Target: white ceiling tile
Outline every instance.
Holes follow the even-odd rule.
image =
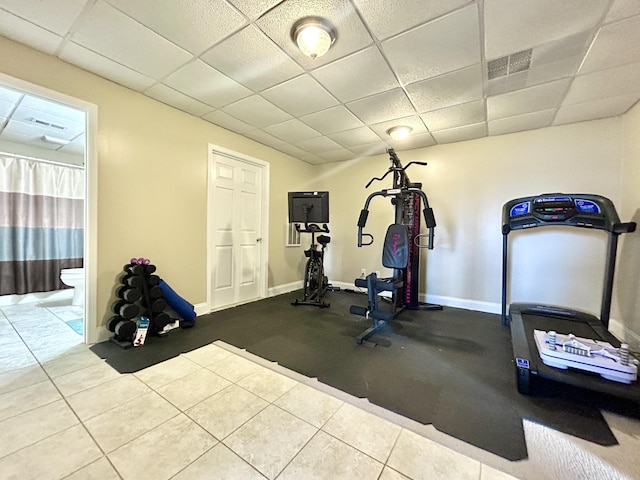
[[[230,37],[202,55],[201,59],[234,80],[256,92],[258,92],[303,73],[302,68],[289,57],[264,34],[254,26],[250,26]]]
[[[49,120],[54,123],[59,123],[63,122],[68,125],[76,127],[85,125],[85,112],[79,109],[64,105],[55,101],[49,100],[33,95],[25,95],[22,99],[16,112],[26,109],[36,112],[42,113],[45,120]]]
[[[294,145],[284,143],[276,148],[280,151],[287,154],[292,156],[295,158],[302,159],[302,157],[309,157],[310,153]],[[320,161],[319,157],[317,160]]]
[[[332,133],[355,128],[363,125],[363,123],[348,110],[343,106],[340,105],[318,112],[303,116],[299,119],[319,132],[326,135]]]
[[[368,127],[363,126],[358,128],[328,135],[331,139],[340,145],[347,148],[355,146],[363,145],[378,142],[381,138]]]
[[[72,140],[79,133],[64,131],[54,130],[50,128],[35,126],[29,122],[23,122],[14,120],[10,120],[2,132],[2,139],[6,141],[10,141],[18,143],[34,143],[44,148],[57,149],[61,145],[53,145],[47,142],[42,139],[44,135],[50,136],[67,140]]]
[[[221,107],[246,97],[252,93],[250,90],[224,75],[200,60],[197,60],[184,66],[166,78],[164,83],[198,100],[214,107]]]
[[[438,144],[451,143],[479,138],[487,136],[487,125],[484,123],[479,123],[477,124],[431,132]]]
[[[417,25],[436,18],[452,11],[469,3],[471,0],[449,0],[445,2],[436,1],[412,0],[379,2],[367,0],[354,0],[356,6],[371,29],[378,39],[383,40],[398,33],[409,29]]]
[[[274,6],[283,0],[227,0],[237,8],[250,19],[254,19],[258,17],[262,14],[267,11]]]
[[[355,154],[349,150],[345,149],[336,150],[327,152],[323,152],[316,154],[321,158],[327,162],[335,162],[349,160],[355,158]]]
[[[621,115],[627,112],[638,100],[638,95],[629,95],[619,97],[609,98],[587,103],[561,106],[557,113],[553,124],[556,125],[579,122]]]
[[[420,113],[481,99],[483,98],[483,76],[480,63],[472,66],[453,72],[406,86],[407,93]]]
[[[71,40],[76,43],[145,75],[158,79],[175,70],[191,58],[189,53],[102,1],[98,0],[79,25],[75,33],[71,36]]]
[[[640,14],[640,3],[636,0],[615,0],[609,11],[605,20],[606,23],[614,21],[627,17]]]
[[[418,81],[479,63],[481,59],[480,36],[478,12],[478,7],[474,4],[456,12],[382,42],[382,47],[392,67],[403,84],[407,85]]]
[[[557,81],[520,90],[501,95],[490,97],[487,100],[487,118],[491,121],[508,117],[513,117],[537,111],[556,108],[560,105],[570,83],[570,78]]]
[[[396,78],[376,46],[373,46],[343,58],[312,71],[313,76],[330,92],[342,102],[347,102],[385,91],[398,85]],[[359,81],[353,81],[353,72],[359,72]]]
[[[485,40],[485,54],[487,59],[493,59],[530,48],[551,41],[593,29],[602,17],[609,4],[609,0],[537,0],[533,2],[512,0],[485,0],[484,4]]]
[[[313,138],[297,142],[295,145],[311,153],[317,154],[321,152],[334,151],[342,148],[342,146],[328,138],[323,136],[319,137]]]
[[[0,9],[6,10],[12,12],[19,17],[35,24],[39,25],[45,29],[60,36],[64,36],[79,16],[88,0],[66,0],[62,2],[58,0],[40,0],[36,1],[14,0],[1,0]]]
[[[67,42],[59,55],[62,60],[72,64],[124,86],[137,91],[144,91],[156,82],[154,79],[139,73],[114,61],[71,42]]]
[[[608,25],[600,29],[580,69],[579,74],[592,72],[630,63],[640,62],[640,15],[632,18]]]
[[[327,162],[318,156],[314,154],[308,152],[304,152],[306,153],[298,157],[295,157],[306,162],[307,163],[315,165],[323,164],[327,163]]]
[[[62,37],[36,25],[20,18],[10,13],[0,10],[0,35],[7,37],[50,55],[54,54],[59,45],[62,43],[63,37]]]
[[[370,144],[352,147],[349,149],[360,157],[365,157],[383,154],[386,153],[389,147],[386,142],[381,141]]]
[[[292,116],[269,102],[265,99],[258,95],[254,95],[234,103],[223,108],[223,110],[230,115],[258,128],[263,128],[270,125],[277,124],[292,118]]]
[[[567,105],[590,102],[607,98],[614,92],[616,96],[624,96],[630,94],[640,94],[640,64],[636,63],[613,68],[608,70],[600,71],[579,76],[574,79],[567,95],[562,103]]]
[[[304,140],[320,136],[321,134],[297,119],[292,119],[281,123],[266,127],[265,131],[287,142],[294,143]]]
[[[25,94],[4,86],[0,84],[0,100],[12,104],[18,102]]]
[[[194,99],[163,84],[157,84],[143,92],[147,95],[163,103],[196,116],[201,116],[212,111],[213,107]]]
[[[307,74],[305,74],[264,91],[261,95],[275,105],[295,116],[300,116],[316,112],[337,105],[338,101],[331,95],[315,80]]]
[[[262,130],[253,130],[243,135],[265,145],[270,146],[274,148],[279,148],[283,145],[287,144],[282,140],[269,134]]]
[[[221,111],[215,111],[202,116],[202,118],[212,123],[220,126],[228,130],[241,134],[243,134],[255,129],[256,128]]]
[[[484,101],[476,101],[420,114],[430,132],[455,128],[467,125],[482,123],[486,121],[486,111]]]
[[[15,103],[11,102],[5,101],[0,98],[0,124],[2,124],[9,116],[14,110],[15,106]]]
[[[488,80],[485,90],[486,96],[493,96],[563,78],[574,76],[578,70],[590,43],[593,37],[590,33],[582,33],[540,45],[532,50],[530,69],[498,77]]]
[[[390,128],[398,126],[407,126],[412,129],[411,134],[413,135],[423,133],[428,133],[419,115],[414,115],[408,117],[396,119],[372,125],[370,127],[378,136],[384,140],[389,140],[389,136],[387,132]]]
[[[223,0],[188,0],[164,2],[160,10],[157,0],[106,0],[112,5],[152,30],[193,54],[199,54],[214,44],[244,25],[247,21],[244,17]]]
[[[10,124],[13,124],[15,128],[28,129],[37,127],[40,131],[44,132],[48,135],[66,139],[71,139],[83,133],[85,128],[84,123],[80,123],[41,111],[31,109],[21,104],[16,109],[11,118]],[[42,121],[52,125],[47,127]]]
[[[489,135],[498,135],[523,131],[542,128],[550,126],[553,120],[556,110],[545,110],[512,117],[493,120],[488,122],[488,131]]]
[[[400,141],[395,141],[390,139],[388,142],[389,145],[396,150],[407,150],[412,149],[423,148],[435,145],[436,143],[433,137],[428,133],[423,133],[421,134],[411,135],[405,139]]]
[[[353,112],[359,119],[368,124],[377,123],[413,115],[415,111],[409,100],[402,89],[398,88],[392,90],[359,100],[347,104],[347,108]]]
[[[288,0],[276,6],[256,21],[256,25],[260,28],[276,43],[306,69],[313,69],[361,49],[374,42],[349,0]],[[302,54],[292,39],[290,33],[295,21],[308,16],[319,16],[331,22],[337,31],[337,39],[325,56],[312,59]]]

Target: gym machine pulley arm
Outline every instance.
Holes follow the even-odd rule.
[[[433,249],[434,235],[434,229],[436,225],[433,209],[429,206],[427,196],[421,189],[413,187],[408,188],[386,189],[370,194],[365,203],[364,207],[361,211],[358,221],[358,247],[367,246],[372,244],[374,240],[373,234],[363,233],[363,230],[366,225],[369,211],[369,205],[372,199],[377,196],[401,198],[410,194],[418,194],[422,200],[424,205],[423,214],[428,231],[427,235],[428,241],[427,246],[416,243],[416,245],[422,248]],[[414,243],[426,235],[423,234],[415,236]],[[366,243],[363,239],[369,240]]]

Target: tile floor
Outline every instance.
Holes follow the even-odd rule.
[[[231,480],[274,479],[359,479],[400,480],[413,479],[506,480],[516,478],[600,478],[623,479],[639,465],[622,461],[602,453],[596,446],[577,444],[568,437],[534,425],[527,426],[532,440],[553,450],[545,453],[551,458],[563,452],[588,458],[588,469],[564,469],[562,462],[546,471],[537,464],[550,461],[533,455],[524,462],[508,462],[437,432],[433,427],[420,426],[351,397],[223,344],[214,343],[133,374],[119,374],[82,344],[80,336],[65,322],[78,312],[61,304],[0,306],[0,478],[5,479],[154,479],[227,479]],[[614,416],[614,423],[626,436],[622,452],[637,452],[640,445],[640,424]]]

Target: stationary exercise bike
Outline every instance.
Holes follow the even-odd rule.
[[[330,242],[330,237],[322,233],[330,233],[326,223],[328,222],[329,196],[328,192],[289,192],[289,222],[294,224],[298,233],[311,233],[311,245],[304,253],[307,259],[304,272],[304,296],[302,300],[295,300],[291,305],[309,305],[325,308],[331,305],[323,300],[326,290],[338,290],[339,288],[331,286],[325,273],[323,264],[325,248]]]
[[[307,259],[304,272],[304,300],[296,300],[291,304],[295,306],[302,305],[311,305],[323,308],[331,306],[322,299],[326,292],[330,287],[327,276],[324,275],[324,268],[323,264],[325,248],[330,241],[330,236],[320,234],[317,238],[317,240],[321,247],[319,250],[316,243],[316,234],[321,232],[326,233],[330,233],[326,224],[321,225],[313,224],[306,224],[301,229],[299,224],[294,225],[299,233],[311,233],[312,239],[310,247],[304,252]]]

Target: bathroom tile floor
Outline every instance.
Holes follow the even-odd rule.
[[[418,425],[369,404],[366,400],[353,398],[225,344],[217,342],[133,374],[120,374],[84,346],[81,337],[64,322],[78,315],[76,308],[60,304],[0,306],[0,477],[4,479],[154,479],[247,479],[309,480],[318,479],[360,479],[393,480],[421,479],[492,480],[557,478],[564,465],[551,464],[551,468],[540,467],[547,459],[532,454],[534,461],[509,462],[437,432],[433,427]],[[587,476],[575,468],[563,471],[562,478],[634,478],[625,474],[636,467],[627,463],[619,470],[598,457],[598,448],[586,446],[563,435],[537,430],[538,426],[529,426],[533,441],[550,447],[549,458],[569,452],[572,458],[586,455],[590,459]],[[613,416],[613,424],[626,435],[624,450],[637,453],[640,443],[639,423]]]

